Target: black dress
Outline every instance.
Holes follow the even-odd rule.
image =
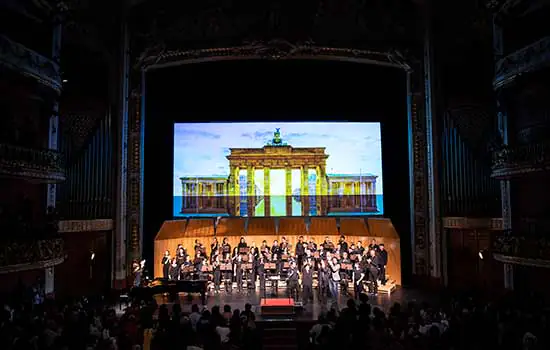
[[[164,279],[168,279],[170,275],[170,271],[171,263],[170,258],[166,257],[163,257],[161,263],[163,267],[163,277]]]

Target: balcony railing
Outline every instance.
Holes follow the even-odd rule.
[[[0,64],[5,66],[24,75],[31,77],[37,80],[41,83],[53,89],[59,93],[61,90],[61,75],[59,65],[51,59],[41,55],[20,44],[15,42],[4,36],[0,35]]]
[[[496,66],[495,78],[493,84],[495,89],[500,88],[512,82],[515,78],[523,73],[534,72],[546,66],[550,65],[550,37],[546,37],[515,52],[497,61]]]
[[[550,267],[550,239],[543,237],[538,238],[534,237],[515,236],[509,233],[503,233],[494,237],[492,251],[495,258],[503,262],[514,263],[524,265],[543,267]]]
[[[42,239],[38,240],[32,239],[19,239],[3,242],[0,246],[0,273],[9,273],[54,266],[60,264],[65,259],[64,241],[60,238],[53,238],[49,239]]]
[[[541,142],[513,147],[503,147],[493,153],[493,157],[492,176],[496,178],[509,178],[532,172],[544,171],[550,169],[550,141]]]
[[[61,153],[53,150],[42,150],[26,148],[7,144],[0,144],[0,174],[5,176],[43,180],[47,182],[60,182],[65,180],[65,172],[64,159]]]

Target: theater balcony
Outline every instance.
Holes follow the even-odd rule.
[[[538,142],[528,144],[520,145],[514,147],[504,146],[497,150],[493,154],[492,177],[499,179],[508,179],[532,173],[536,173],[549,170],[550,168],[550,140],[543,140]]]
[[[50,88],[60,94],[61,88],[61,73],[59,65],[51,59],[44,56],[30,49],[23,45],[13,41],[6,36],[0,35],[0,65],[20,74],[34,79],[41,84]]]
[[[16,273],[33,270],[41,270],[61,264],[65,258],[64,244],[63,239],[57,237],[53,238],[47,238],[37,239],[29,237],[20,238],[6,239],[0,246],[0,274]]]
[[[64,159],[61,153],[53,150],[43,149],[36,149],[28,148],[7,144],[0,144],[0,176],[11,178],[21,178],[46,183],[57,183],[65,180],[65,172]]]
[[[543,237],[538,238],[525,236],[515,236],[509,233],[503,233],[494,237],[492,251],[494,259],[503,263],[523,266],[545,268],[550,268],[550,239]]]

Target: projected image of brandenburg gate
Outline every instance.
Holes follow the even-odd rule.
[[[324,147],[295,148],[282,141],[279,129],[277,129],[272,140],[260,148],[231,148],[227,159],[229,163],[229,175],[193,176],[181,177],[182,189],[182,214],[215,214],[237,216],[307,216],[354,213],[377,213],[376,194],[376,174],[327,174],[326,162],[329,157]],[[271,194],[272,184],[272,175],[274,171],[284,171],[284,193]],[[293,177],[299,173],[299,188],[293,188]],[[264,181],[257,181],[259,171]],[[258,186],[257,182],[264,182]]]

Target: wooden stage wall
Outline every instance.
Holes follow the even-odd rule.
[[[241,237],[244,237],[249,245],[253,242],[259,247],[264,239],[270,247],[275,239],[280,242],[284,236],[293,248],[301,235],[308,242],[311,238],[317,243],[322,242],[328,236],[334,243],[339,240],[340,235],[345,235],[348,243],[361,241],[364,247],[368,246],[373,238],[379,243],[384,243],[388,254],[387,274],[399,285],[401,284],[401,263],[400,240],[391,220],[382,218],[365,219],[361,218],[347,218],[325,217],[311,218],[308,226],[304,218],[298,217],[294,218],[248,218],[197,219],[166,221],[155,238],[154,263],[154,277],[162,276],[162,268],[161,261],[164,253],[167,249],[173,256],[178,245],[182,244],[188,251],[192,251],[196,238],[207,248],[207,253],[210,254],[210,245],[215,237],[221,245],[223,237],[227,237],[232,248],[237,245]]]

